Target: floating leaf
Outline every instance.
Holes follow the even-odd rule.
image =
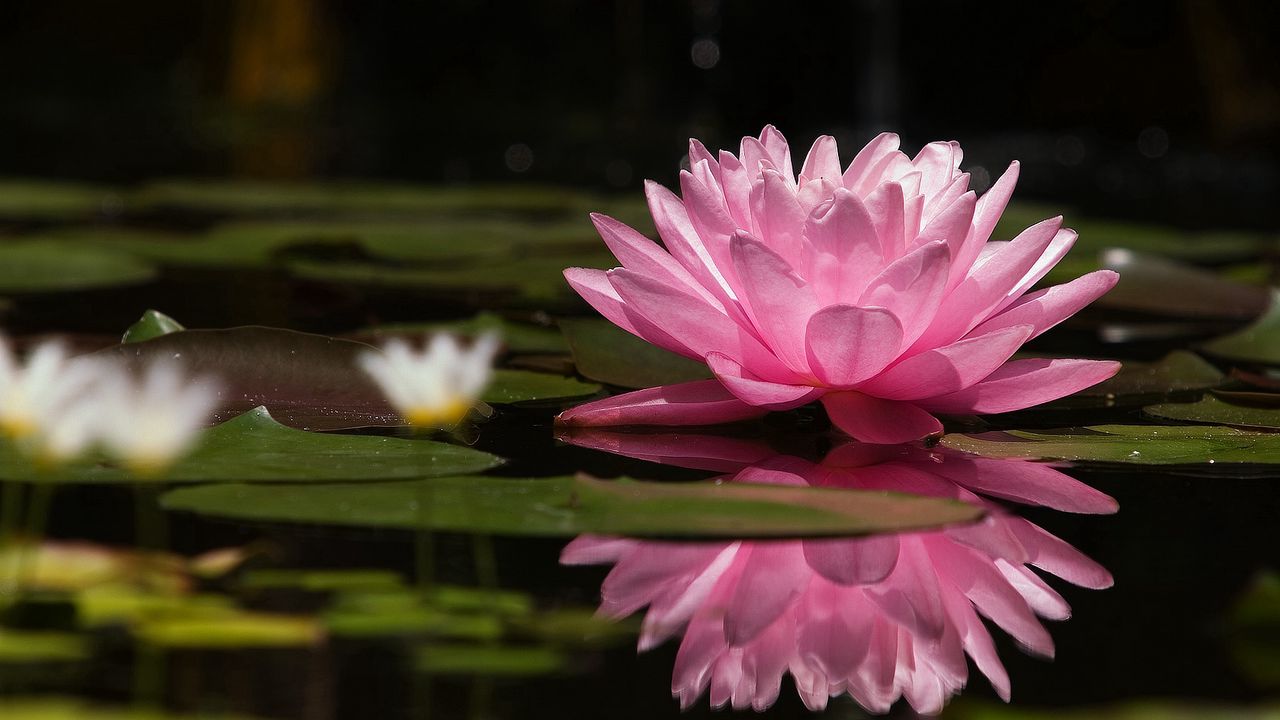
[[[438,292],[471,296],[482,294],[503,296],[511,300],[541,301],[560,300],[573,296],[563,277],[563,270],[569,266],[607,268],[616,266],[616,260],[607,253],[597,250],[576,253],[535,253],[507,258],[500,262],[478,263],[446,268],[427,266],[349,262],[340,264],[311,261],[289,262],[286,267],[297,277],[325,282],[402,289],[428,289]]]
[[[1247,463],[1270,464],[1280,463],[1280,434],[1251,432],[1228,427],[1208,426],[1163,426],[1105,425],[1055,432],[1013,431],[972,435],[954,434],[945,435],[941,442],[946,447],[989,457],[1087,461],[1149,465],[1211,463]]]
[[[1203,349],[1213,355],[1236,361],[1272,365],[1280,365],[1280,290],[1272,289],[1270,307],[1259,319],[1244,329],[1216,339],[1204,344]]]
[[[578,372],[591,379],[625,388],[643,388],[709,378],[713,377],[706,365],[678,355],[644,341],[606,321],[593,319],[561,319],[559,324],[569,345]]]
[[[575,379],[546,373],[521,370],[500,369],[495,371],[492,382],[481,398],[485,402],[503,404],[582,397],[595,394],[601,390],[600,386]]]
[[[253,590],[292,589],[321,593],[336,592],[396,590],[404,586],[398,573],[383,570],[310,570],[272,569],[247,572],[239,582],[241,588]]]
[[[54,219],[73,219],[117,211],[121,204],[121,196],[111,188],[100,186],[63,182],[22,179],[2,179],[0,183],[0,215],[7,218]]]
[[[567,657],[557,648],[542,646],[503,646],[444,644],[431,644],[420,648],[414,665],[419,672],[434,674],[467,674],[517,676],[546,674],[560,670],[566,663]]]
[[[1103,266],[1119,272],[1120,280],[1117,286],[1097,301],[1099,305],[1181,318],[1251,319],[1261,314],[1267,307],[1268,291],[1262,287],[1241,284],[1227,280],[1211,272],[1168,259],[1124,250],[1108,250],[1103,255]]]
[[[81,636],[71,633],[49,632],[31,632],[0,628],[0,664],[12,664],[72,662],[87,659],[89,654],[87,641]],[[3,716],[7,720],[9,716],[6,712]],[[0,700],[0,711],[4,707]]]
[[[218,649],[272,648],[310,647],[320,642],[325,635],[319,623],[311,618],[231,610],[222,613],[176,614],[162,614],[143,619],[133,627],[134,634],[143,642],[161,648]]]
[[[389,406],[379,388],[358,368],[357,355],[375,350],[366,344],[306,333],[263,327],[245,327],[220,330],[184,330],[102,351],[138,368],[158,359],[179,359],[190,374],[217,384],[223,401],[214,419],[223,420],[263,405],[283,424],[309,430],[331,430],[365,426],[400,426],[404,422]]]
[[[459,612],[433,605],[416,593],[406,591],[391,593],[363,593],[342,595],[324,615],[323,622],[332,634],[359,637],[393,637],[424,636],[482,641],[495,641],[505,634],[503,619],[499,616],[491,613]]]
[[[574,213],[583,206],[585,199],[580,193],[564,188],[533,185],[500,185],[457,187],[439,186],[412,186],[362,182],[297,183],[289,182],[172,179],[152,183],[135,194],[133,200],[138,206],[189,209],[222,213],[295,214],[301,212],[324,214],[343,213],[407,215],[481,213],[496,211],[554,214]]]
[[[265,408],[258,408],[204,432],[197,449],[165,473],[163,480],[170,482],[313,482],[406,479],[484,471],[500,463],[500,458],[477,450],[441,442],[372,436],[312,433],[289,428],[275,422]],[[48,478],[53,481],[82,483],[135,482],[135,478],[121,469],[104,464],[71,466]],[[0,473],[7,478],[23,478],[26,464],[11,451],[0,455]]]
[[[1224,381],[1224,374],[1210,363],[1190,352],[1178,350],[1170,353],[1155,363],[1126,361],[1118,374],[1103,382],[1052,403],[1046,407],[1058,409],[1124,405],[1144,403],[1158,397],[1165,397],[1178,393],[1205,390],[1216,387]]]
[[[523,479],[492,477],[448,477],[418,482],[298,487],[276,486],[220,485],[174,490],[161,498],[164,508],[239,519],[542,536],[570,536],[585,532],[639,536],[772,537],[851,535],[930,527],[970,521],[982,515],[978,507],[952,501],[879,492],[711,483],[656,483],[627,480],[605,481],[582,476]]]
[[[155,275],[154,268],[141,260],[119,253],[52,241],[7,241],[0,244],[0,292],[13,293],[58,292],[138,284],[151,280]]]
[[[1143,408],[1146,414],[1160,419],[1252,428],[1271,429],[1280,429],[1280,407],[1272,406],[1252,406],[1245,404],[1238,404],[1214,395],[1209,395],[1194,403],[1167,403]]]
[[[172,318],[154,309],[150,309],[144,312],[143,316],[126,330],[122,338],[121,343],[129,343],[140,342],[185,329],[182,325]]]

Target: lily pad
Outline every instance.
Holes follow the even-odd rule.
[[[734,537],[780,537],[854,535],[931,527],[976,520],[982,509],[954,501],[877,492],[710,483],[656,483],[627,480],[609,481],[566,476],[548,478],[452,477],[405,483],[324,485],[307,487],[220,485],[175,490],[162,497],[163,508],[245,520],[280,521],[537,536],[571,536],[586,532],[638,536]]]
[[[373,436],[312,433],[289,428],[275,422],[265,408],[258,408],[204,432],[197,449],[164,474],[165,482],[301,482],[366,481],[419,478],[482,471],[498,465],[502,459],[487,453],[447,443]],[[133,482],[137,479],[121,469],[101,463],[71,466],[47,477],[48,481],[84,483]],[[25,478],[25,462],[11,451],[0,455],[0,473],[7,478]]]
[[[588,319],[563,319],[558,322],[569,345],[576,368],[585,377],[612,385],[628,388],[644,388],[710,378],[712,374],[706,365],[681,356],[646,342],[604,320]]]
[[[21,240],[0,243],[0,292],[15,293],[59,292],[140,284],[155,277],[155,269],[145,262],[125,254],[55,241]]]
[[[420,672],[432,674],[467,674],[513,676],[539,675],[559,671],[567,662],[567,656],[559,649],[548,646],[499,646],[456,644],[432,644],[421,647],[418,651],[414,667]]]
[[[75,183],[21,179],[0,179],[0,217],[31,219],[74,219],[118,211],[122,200],[116,191],[108,187]]]
[[[1280,406],[1253,406],[1246,404],[1238,404],[1214,395],[1209,395],[1194,403],[1168,403],[1151,406],[1144,409],[1145,414],[1161,419],[1168,420],[1263,429],[1280,429]]]
[[[72,633],[50,632],[31,632],[8,629],[0,629],[0,664],[58,663],[73,662],[87,659],[89,655],[88,644],[84,637]],[[0,703],[0,710],[4,705]]]
[[[1222,385],[1225,375],[1210,363],[1188,351],[1176,350],[1156,362],[1126,361],[1118,374],[1105,381],[1050,404],[1045,407],[1061,409],[1145,404],[1155,399],[1181,393],[1207,390]]]
[[[1235,361],[1271,365],[1280,365],[1280,290],[1273,289],[1269,306],[1264,314],[1252,324],[1241,330],[1205,343],[1201,348],[1212,355]]]
[[[398,590],[404,585],[398,573],[382,570],[310,570],[273,569],[269,570],[257,570],[246,573],[239,583],[240,588],[254,590],[293,589],[320,593],[337,592]]]
[[[213,419],[224,420],[259,406],[266,406],[282,424],[309,430],[332,430],[366,426],[400,426],[404,422],[390,407],[379,388],[359,368],[356,359],[360,353],[374,351],[372,346],[345,340],[275,328],[245,327],[220,330],[184,330],[101,351],[138,367],[159,359],[178,359],[198,381],[217,383],[222,402]]]
[[[182,325],[172,318],[156,310],[150,309],[144,312],[143,316],[126,330],[122,338],[121,342],[125,344],[143,341],[185,329]]]
[[[1280,716],[1280,705],[1236,706],[1199,701],[1147,700],[1109,706],[1094,706],[1076,709],[1034,709],[963,700],[959,700],[947,709],[946,718],[958,720],[1202,720],[1206,718],[1217,720],[1274,720]]]
[[[486,402],[498,404],[509,404],[583,397],[597,393],[602,389],[599,385],[588,383],[576,379],[546,373],[523,370],[499,369],[494,372],[493,380],[481,399]]]
[[[1225,279],[1214,273],[1162,257],[1125,250],[1109,250],[1104,252],[1102,266],[1119,272],[1121,281],[1113,289],[1097,301],[1101,306],[1181,318],[1251,319],[1258,317],[1267,308],[1268,292],[1266,288],[1238,283]]]
[[[322,626],[312,618],[229,610],[221,613],[161,615],[145,618],[132,629],[139,640],[150,645],[167,649],[185,648],[192,649],[294,648],[315,646],[325,637]]]
[[[232,214],[391,214],[409,215],[481,213],[494,211],[527,213],[562,214],[578,211],[584,205],[584,196],[570,189],[535,185],[498,185],[461,187],[396,185],[364,182],[293,183],[289,182],[172,179],[153,183],[139,190],[132,199],[139,207],[173,208]]]
[[[1280,434],[1261,433],[1220,426],[1164,426],[1104,425],[1053,432],[1012,431],[971,435],[949,433],[941,441],[943,446],[988,457],[1060,460],[1151,465],[1226,463],[1280,464]]]

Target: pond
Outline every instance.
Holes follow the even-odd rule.
[[[866,444],[843,435],[816,401],[717,427],[585,427],[554,422],[558,412],[630,390],[708,380],[708,367],[639,340],[602,319],[573,293],[561,270],[617,266],[586,216],[600,211],[656,237],[643,198],[602,196],[558,187],[417,187],[365,183],[287,184],[163,181],[123,188],[12,181],[0,184],[0,310],[11,345],[24,354],[55,335],[73,352],[138,367],[172,358],[221,392],[192,451],[149,478],[106,454],[46,467],[9,441],[0,450],[0,715],[7,718],[643,718],[753,714],[777,717],[935,714],[957,718],[1165,717],[1275,717],[1280,663],[1280,583],[1275,525],[1280,515],[1280,315],[1271,292],[1278,238],[1244,231],[1194,232],[1070,215],[1080,241],[1038,284],[1053,285],[1104,267],[1121,273],[1113,291],[1021,350],[1028,356],[1121,359],[1116,377],[1029,410],[944,416],[946,431],[917,442]],[[471,341],[493,331],[502,339],[495,372],[470,415],[450,430],[411,430],[357,364],[371,347],[445,332]],[[1002,241],[1057,211],[1014,202],[993,234]]]

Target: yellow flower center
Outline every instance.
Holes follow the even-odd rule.
[[[430,406],[421,406],[410,408],[404,413],[405,420],[414,427],[423,428],[431,427],[442,428],[450,427],[459,423],[471,409],[471,404],[459,398],[455,398],[443,404]]]

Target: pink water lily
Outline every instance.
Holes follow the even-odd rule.
[[[1030,407],[1094,385],[1118,371],[1118,363],[1068,359],[1009,359],[1023,344],[1067,318],[1111,288],[1118,276],[1104,269],[1051,288],[1026,293],[1069,251],[1077,236],[1056,217],[1031,226],[1009,242],[989,241],[1019,175],[1016,161],[980,199],[969,187],[969,175],[960,171],[961,149],[956,142],[930,142],[913,159],[899,151],[896,134],[877,136],[843,169],[833,137],[819,137],[796,176],[786,140],[771,125],[757,138],[743,138],[739,155],[712,152],[691,139],[689,170],[680,172],[680,197],[653,181],[645,185],[649,206],[663,246],[609,216],[592,215],[596,227],[623,267],[607,271],[569,267],[564,276],[580,295],[614,324],[656,345],[708,364],[716,379],[651,388],[575,407],[559,418],[571,425],[708,424],[740,420],[821,400],[834,424],[860,441],[891,443],[916,439],[942,431],[935,414],[997,413]]]
[[[912,446],[849,444],[838,447],[816,463],[738,439],[676,435],[635,435],[590,429],[562,437],[572,443],[668,464],[730,472],[722,481],[903,492],[984,505],[988,514],[979,524],[860,538],[719,542],[662,542],[580,535],[563,550],[562,563],[613,565],[602,587],[601,614],[619,618],[646,608],[638,649],[648,650],[675,636],[681,638],[671,689],[685,709],[709,690],[711,705],[765,710],[779,698],[783,676],[790,673],[800,697],[811,710],[825,707],[829,698],[847,693],[870,712],[885,713],[902,697],[919,713],[935,714],[968,683],[967,655],[1006,702],[1012,689],[983,616],[1014,638],[1025,651],[1050,658],[1054,652],[1053,640],[1038,618],[1068,619],[1070,606],[1033,568],[1080,586],[1103,589],[1113,583],[1107,570],[1065,542],[987,498],[1032,504],[1069,512],[1106,513],[1116,511],[1115,500],[1042,463],[974,457]]]

